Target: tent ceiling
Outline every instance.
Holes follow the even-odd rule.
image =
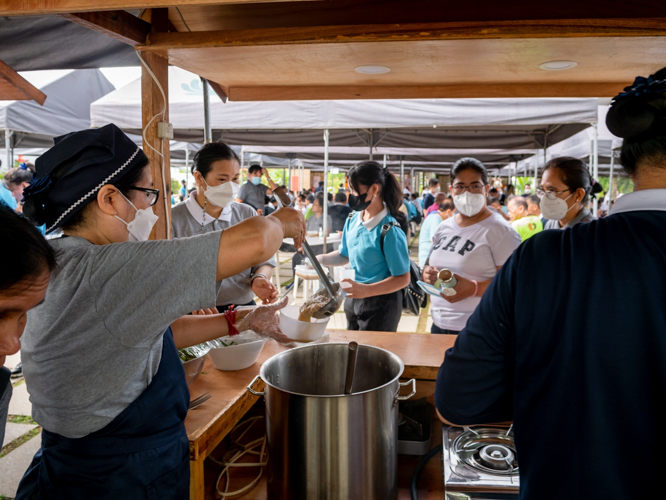
[[[30,16],[26,17],[0,17],[0,58],[17,71],[57,69],[73,69],[133,66],[140,64],[133,47],[99,33],[73,23],[59,16]]]
[[[53,143],[53,138],[76,130],[90,128],[90,107],[91,103],[114,90],[113,85],[107,80],[99,69],[85,69],[67,72],[62,76],[42,86],[40,90],[48,96],[43,106],[31,101],[16,101],[0,102],[0,129],[8,129],[14,131],[12,138],[12,146],[16,148],[28,148],[51,147]],[[4,134],[0,134],[0,140],[4,149]]]

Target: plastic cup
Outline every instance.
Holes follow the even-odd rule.
[[[355,270],[353,269],[348,269],[344,268],[340,270],[340,284],[343,289],[351,288],[351,284],[347,283],[342,280],[348,279],[354,281],[355,279]]]

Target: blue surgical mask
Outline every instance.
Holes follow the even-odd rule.
[[[261,184],[261,177],[253,177],[250,179],[253,185],[257,185]]]

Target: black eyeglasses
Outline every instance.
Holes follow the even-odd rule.
[[[148,201],[150,207],[154,206],[157,202],[159,198],[160,191],[159,189],[145,188],[138,187],[132,186],[115,186],[119,189],[127,189],[139,191],[143,192],[146,194]]]

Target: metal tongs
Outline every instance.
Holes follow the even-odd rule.
[[[320,319],[333,315],[339,309],[343,302],[346,294],[342,291],[339,283],[331,283],[304,236],[302,243],[303,251],[312,264],[324,288],[316,292],[315,296],[326,294],[330,300],[321,308],[312,314],[313,318]],[[273,194],[279,199],[283,206],[287,207],[292,203],[290,199],[281,187],[277,187],[273,190]]]

